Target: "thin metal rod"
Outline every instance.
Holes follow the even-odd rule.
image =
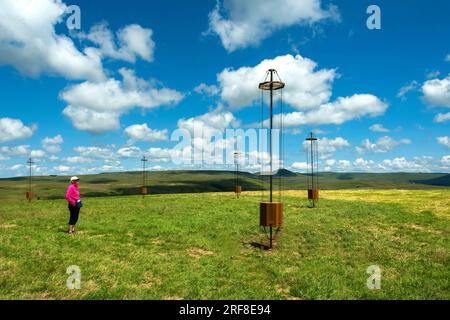
[[[311,155],[312,161],[311,165],[312,175],[312,189],[315,189],[315,169],[314,148],[314,141],[311,141]]]
[[[148,162],[148,160],[144,155],[143,158],[141,160],[143,164],[142,167],[143,168],[142,175],[142,188],[141,192],[144,199],[145,196],[144,189],[142,189],[146,187],[146,162]]]
[[[27,163],[29,166],[29,168],[28,189],[29,192],[28,201],[31,202],[32,196],[31,197],[32,187],[32,165],[35,163],[32,160],[31,156],[27,162]]]
[[[271,225],[270,227],[270,249],[272,249],[273,245],[273,229]]]
[[[260,139],[259,137],[260,145],[260,162],[261,167],[260,172],[261,190],[262,188],[261,197],[261,201],[264,201],[265,196],[265,192],[264,192],[266,187],[265,182],[265,178],[263,173],[264,171],[264,161],[263,157],[264,151],[264,147],[265,137],[263,142],[262,138],[263,139],[262,133],[263,135],[264,127],[264,92],[265,91],[261,90],[261,122]]]
[[[29,164],[29,192],[31,192],[32,176],[32,161],[30,157]]]
[[[313,133],[311,133],[311,188],[314,189],[314,155],[313,157],[314,153],[313,137]]]
[[[235,193],[237,198],[239,198],[239,193],[237,189],[239,185],[239,170],[240,172],[239,163],[239,157],[240,153],[239,152],[235,152],[234,157],[235,155]]]
[[[273,120],[273,75],[274,71],[270,69],[270,129],[269,133],[270,141],[270,201],[272,204],[273,200],[273,149],[272,140]]]
[[[236,157],[236,186],[240,185],[239,184],[239,160],[237,155]]]

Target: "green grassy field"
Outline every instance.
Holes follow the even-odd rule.
[[[294,191],[286,192],[284,201],[286,206],[285,228],[273,251],[263,251],[252,246],[252,242],[261,243],[267,240],[258,226],[258,213],[259,193],[245,193],[239,201],[230,193],[219,193],[152,195],[144,198],[137,196],[86,198],[76,235],[65,234],[68,215],[65,200],[26,201],[3,200],[0,209],[0,299],[299,299],[450,299],[450,189],[409,191],[387,190],[355,190],[325,191],[317,209],[307,209],[304,192]],[[66,268],[71,265],[80,266],[82,274],[80,290],[69,290],[66,286]],[[381,290],[372,291],[367,288],[367,267],[377,264],[382,270]]]

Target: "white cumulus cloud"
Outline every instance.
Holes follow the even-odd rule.
[[[113,154],[113,152],[111,148],[105,147],[100,147],[90,146],[86,147],[84,146],[81,146],[74,148],[74,151],[85,157],[100,158],[111,158]]]
[[[450,113],[444,113],[446,114],[438,113],[440,114],[436,115],[434,121],[438,123],[442,123],[448,121],[450,121]]]
[[[299,110],[313,108],[329,101],[332,94],[332,84],[337,72],[333,69],[326,69],[316,70],[317,63],[307,58],[300,56],[284,55],[286,56],[279,56],[273,59],[267,59],[253,67],[242,67],[236,70],[228,68],[224,70],[217,76],[221,90],[221,98],[225,102],[232,108],[239,108],[250,106],[259,96],[257,87],[268,70],[273,68],[277,70],[280,76],[282,81],[286,83],[284,91],[284,98],[287,103]]]
[[[399,158],[389,159],[383,160],[381,164],[380,165],[385,169],[383,170],[388,171],[417,172],[428,172],[429,170],[420,163],[415,162],[417,161],[412,161],[408,160],[404,157],[397,157]]]
[[[61,173],[66,173],[72,170],[72,168],[68,166],[63,165],[59,165],[52,168],[54,169],[54,170]]]
[[[396,140],[389,136],[385,136],[380,138],[373,144],[369,139],[365,139],[360,147],[356,147],[356,151],[359,153],[369,152],[372,153],[385,153],[391,151],[398,146],[403,145],[407,145],[411,144],[411,140],[407,139]]]
[[[8,142],[16,140],[20,140],[25,139],[31,137],[37,128],[35,125],[29,127],[29,126],[24,125],[22,121],[17,119],[5,118],[0,118],[0,143]]]
[[[379,162],[362,158],[358,158],[354,161],[342,160],[327,160],[325,164],[325,171],[348,172],[444,172],[450,169],[449,163],[446,163],[450,158],[443,157],[442,159],[438,159],[428,156],[418,156],[410,159],[403,157],[398,157],[391,159],[386,159]]]
[[[13,171],[17,171],[22,170],[26,167],[22,164],[17,164],[12,166],[8,169],[10,170]]]
[[[450,137],[446,136],[442,136],[437,138],[438,143],[448,148],[450,148]]]
[[[99,112],[89,109],[81,107],[75,107],[70,105],[63,110],[63,114],[70,119],[72,123],[75,128],[82,131],[86,131],[95,134],[101,134],[110,131],[116,130],[120,128],[120,114],[115,112]]]
[[[414,91],[418,88],[419,84],[417,81],[412,81],[412,82],[406,85],[401,88],[400,89],[397,94],[397,97],[403,100],[407,99],[406,98],[406,96],[409,92]]]
[[[446,78],[442,79],[435,79],[426,81],[422,87],[423,98],[425,102],[431,106],[442,107],[446,107],[450,108],[450,74]]]
[[[194,88],[194,91],[199,94],[204,94],[208,96],[214,96],[219,94],[220,93],[220,89],[215,85],[208,85],[204,83],[201,83],[201,84]]]
[[[31,157],[34,158],[42,158],[46,156],[46,155],[45,151],[41,150],[32,150],[30,154]]]
[[[108,27],[106,23],[99,23],[101,24],[94,25],[88,33],[80,33],[79,37],[82,39],[86,39],[98,46],[99,53],[103,57],[109,57],[118,60],[122,60],[135,63],[137,57],[149,62],[153,60],[155,45],[154,41],[152,39],[153,31],[150,29],[144,28],[136,24],[129,25],[119,30],[116,36],[113,33]]]
[[[308,164],[305,162],[294,162],[291,166],[292,169],[295,170],[303,172],[307,170],[308,168]]]
[[[127,158],[133,158],[142,156],[143,154],[141,149],[137,147],[133,146],[132,147],[128,147],[122,148],[117,151],[117,153],[120,157]]]
[[[312,110],[303,112],[294,112],[283,114],[284,126],[317,125],[322,125],[331,124],[340,125],[348,121],[359,119],[365,117],[376,117],[382,115],[388,107],[388,105],[377,97],[369,94],[356,94],[349,97],[339,97],[336,101],[324,104]],[[275,123],[280,123],[280,115],[276,115],[274,118]]]
[[[168,129],[162,130],[155,130],[148,127],[147,123],[141,125],[135,124],[137,125],[132,125],[128,127],[124,130],[124,133],[133,140],[138,141],[152,142],[168,140]]]
[[[61,20],[67,7],[61,0],[42,0],[38,1],[24,0],[1,0],[0,5],[0,65],[12,65],[22,73],[34,77],[44,74],[56,75],[75,80],[100,80],[104,78],[104,74],[101,59],[97,52],[91,48],[86,48],[83,52],[77,49],[73,41],[69,38],[56,32],[55,27]]]
[[[68,105],[63,112],[72,122],[77,129],[94,133],[103,133],[107,131],[119,129],[120,125],[120,116],[133,108],[138,107],[146,109],[150,109],[165,105],[175,104],[179,102],[183,99],[183,94],[177,91],[166,88],[156,88],[149,82],[136,77],[133,71],[124,68],[119,71],[123,78],[122,81],[114,79],[110,79],[103,82],[86,82],[68,87],[59,95]]]
[[[320,0],[224,0],[223,7],[219,1],[214,9],[209,14],[209,31],[219,36],[225,49],[230,52],[251,46],[257,46],[263,40],[268,37],[277,30],[295,25],[310,25],[325,19],[332,18],[336,20],[340,18],[336,7],[332,6],[327,10],[323,9]],[[227,18],[222,14],[226,12]]]
[[[12,157],[19,157],[28,156],[30,152],[29,148],[31,148],[27,145],[21,145],[19,146],[12,147],[6,146],[0,147],[0,159],[3,160],[7,160],[11,158]]]
[[[369,129],[371,130],[369,131],[375,132],[379,132],[386,133],[390,132],[390,130],[386,128],[381,124],[376,124],[372,125]]]
[[[68,157],[64,159],[67,163],[74,164],[83,164],[92,163],[95,161],[92,159],[87,157],[79,156],[74,156],[72,157]]]
[[[350,143],[345,139],[341,137],[338,137],[334,139],[330,139],[325,137],[326,138],[321,138],[317,141],[319,157],[322,159],[326,159],[331,157],[338,151],[350,146]],[[308,141],[304,141],[303,144],[304,149],[307,150],[310,146],[310,142]]]
[[[209,135],[213,132],[218,130],[221,132],[227,128],[230,128],[238,125],[240,123],[231,112],[222,110],[218,107],[217,109],[199,116],[186,119],[180,119],[178,122],[178,127],[181,129],[185,129],[192,133],[197,130],[199,130],[205,135]]]
[[[257,86],[263,79],[268,69],[276,69],[281,79],[286,85],[283,91],[284,103],[298,111],[284,114],[284,122],[285,126],[339,124],[364,117],[375,117],[383,114],[389,106],[377,97],[370,94],[357,94],[347,97],[339,97],[334,101],[330,101],[332,94],[332,84],[338,76],[335,69],[317,69],[317,63],[301,56],[284,55],[271,59],[267,59],[253,67],[243,67],[236,69],[227,68],[217,75],[222,103],[232,109],[237,109],[252,105],[260,96]],[[280,119],[279,115],[274,118],[278,124]],[[276,93],[275,98],[280,96]]]
[[[62,136],[60,135],[58,135],[54,137],[53,138],[47,137],[42,140],[42,146],[44,150],[50,153],[57,153],[61,151],[61,144],[63,144],[64,140]]]
[[[450,155],[446,155],[448,156],[443,156],[441,160],[441,163],[445,166],[449,167],[450,169]]]

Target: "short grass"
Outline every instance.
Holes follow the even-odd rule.
[[[77,235],[70,236],[65,233],[68,214],[65,200],[48,200],[31,202],[3,201],[0,207],[0,299],[324,299],[450,299],[450,189],[419,191],[383,190],[366,190],[325,191],[317,209],[307,209],[304,192],[294,191],[286,192],[284,200],[286,208],[285,227],[274,251],[263,251],[252,246],[251,242],[263,242],[267,240],[258,226],[258,213],[259,193],[245,193],[239,201],[230,193],[168,195],[134,196],[85,199],[85,206],[82,210]],[[69,290],[66,286],[66,267],[78,264],[82,273],[81,290]],[[382,272],[381,290],[373,291],[367,288],[367,267],[378,264]]]

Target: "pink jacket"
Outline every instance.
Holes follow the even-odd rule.
[[[66,195],[66,199],[71,205],[75,205],[78,200],[80,200],[80,195],[78,189],[75,185],[72,184],[68,187]]]

